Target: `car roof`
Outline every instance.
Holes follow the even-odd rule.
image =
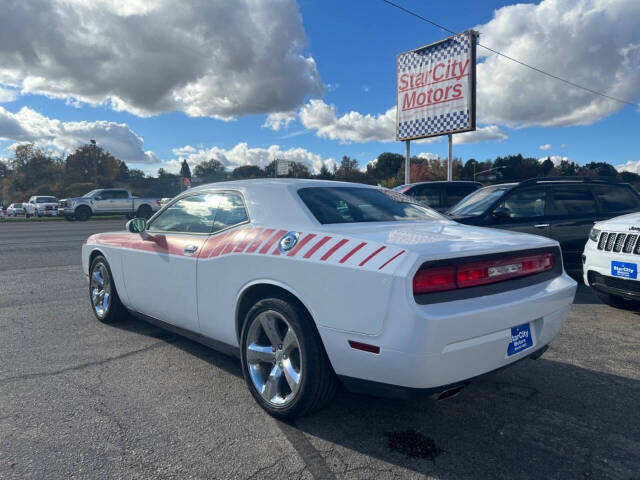
[[[454,180],[450,181],[444,180],[437,181],[430,181],[418,182],[402,185],[403,186],[411,187],[413,186],[427,184],[464,184],[479,185],[483,185],[479,182],[466,180]]]
[[[318,187],[331,188],[341,187],[364,188],[381,188],[372,185],[328,180],[262,178],[257,179],[217,182],[203,185],[189,189],[182,193],[180,197],[203,191],[220,191],[229,190],[241,192],[247,205],[252,223],[269,226],[274,225],[278,226],[287,225],[291,228],[302,226],[316,226],[320,224],[311,213],[296,192],[302,188]]]

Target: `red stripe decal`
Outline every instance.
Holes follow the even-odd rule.
[[[246,253],[254,253],[266,238],[270,236],[275,230],[276,229],[265,229],[260,235],[257,239],[253,241],[253,242],[248,249]]]
[[[250,242],[258,233],[262,229],[251,229],[247,234],[235,249],[234,248],[234,253],[242,252],[247,246]]]
[[[247,229],[241,229],[237,230],[231,239],[226,245],[222,251],[220,255],[225,255],[231,252],[234,248],[242,239],[246,233]]]
[[[286,233],[288,232],[285,230],[280,230],[260,249],[259,254],[264,254],[268,252],[268,251],[273,245],[276,241],[280,239],[280,237]]]
[[[320,248],[332,238],[333,237],[327,236],[326,236],[319,241],[302,257],[306,259],[309,258]]]
[[[367,243],[366,242],[362,242],[352,250],[343,257],[339,262],[339,263],[343,263],[347,260],[354,254],[359,250],[364,247]]]
[[[217,257],[218,255],[222,255],[222,253],[227,247],[230,243],[232,243],[234,238],[238,232],[239,231],[235,230],[226,234],[224,240],[223,239],[220,243],[220,245],[216,246],[216,251],[210,256],[214,257]]]
[[[383,246],[382,246],[371,254],[359,264],[359,266],[363,266],[370,260],[379,253],[387,247]]]
[[[232,241],[233,236],[237,232],[233,231],[235,232],[229,232],[224,234],[224,238],[221,239],[221,240],[216,246],[215,250],[212,252],[211,257],[215,257],[219,256],[229,242]]]
[[[343,239],[338,242],[321,257],[321,261],[325,261],[329,258],[341,247],[349,241],[347,239]]]
[[[307,234],[289,253],[288,251],[288,256],[292,257],[296,255],[306,244],[316,236],[315,234]]]
[[[400,252],[392,257],[384,263],[379,267],[379,270],[383,269],[384,267],[398,257],[404,253],[405,253],[405,249]]]

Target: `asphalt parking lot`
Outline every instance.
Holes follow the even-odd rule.
[[[87,285],[79,264],[81,243],[90,233],[123,228],[123,221],[57,222],[0,224],[0,478],[177,478],[317,478],[434,478],[441,479],[484,478],[587,478],[640,479],[640,315],[602,305],[586,287],[581,286],[568,322],[541,360],[529,360],[475,382],[454,399],[438,402],[428,399],[403,403],[340,392],[330,408],[289,425],[277,422],[258,408],[245,386],[237,360],[135,319],[111,327],[96,322],[89,308]]]

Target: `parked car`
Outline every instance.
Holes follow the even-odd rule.
[[[612,306],[621,307],[636,305],[640,302],[640,280],[638,276],[638,264],[640,260],[640,213],[633,213],[597,223],[592,228],[584,249],[583,257],[584,265],[584,283],[593,288],[602,301]]]
[[[35,208],[32,204],[26,203],[11,203],[7,209],[7,215],[10,216],[16,217],[20,216],[24,216],[28,218],[36,214]]]
[[[432,181],[401,185],[393,189],[404,194],[416,201],[436,210],[443,213],[456,204],[465,197],[478,189],[483,187],[482,183],[467,181]]]
[[[149,221],[137,218],[127,222],[127,231],[91,235],[82,248],[82,266],[89,280],[88,298],[97,320],[107,323],[118,321],[128,311],[167,328],[241,357],[242,371],[251,394],[266,411],[279,418],[290,418],[316,409],[330,401],[338,379],[352,391],[407,397],[423,394],[453,395],[474,377],[527,358],[538,358],[556,335],[569,314],[577,283],[564,273],[558,243],[544,237],[461,225],[390,190],[360,184],[302,179],[261,179],[210,184],[184,191]]]
[[[590,177],[548,177],[486,187],[476,191],[461,201],[448,212],[449,216],[457,222],[472,225],[492,227],[542,235],[557,240],[561,246],[565,269],[576,274],[582,275],[582,265],[581,256],[590,231],[595,222],[611,218],[623,214],[640,210],[640,195],[631,185],[606,178]]]
[[[31,196],[28,203],[32,204],[35,208],[35,213],[38,217],[47,216],[58,216],[58,198],[51,196]]]
[[[111,188],[109,189],[98,189],[90,191],[82,197],[76,198],[62,199],[59,203],[59,212],[68,220],[74,220],[87,221],[91,216],[108,215],[125,215],[131,217],[136,216],[149,219],[160,207],[160,199],[150,198],[139,198],[135,196],[128,190],[124,189]]]

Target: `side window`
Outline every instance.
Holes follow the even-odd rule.
[[[148,231],[155,232],[207,233],[211,233],[216,215],[216,210],[219,200],[218,195],[212,194],[200,194],[185,197],[175,202],[155,218],[148,227]]]
[[[102,191],[98,196],[103,200],[113,199],[114,198],[113,193],[112,191]]]
[[[474,185],[446,185],[447,199],[447,206],[452,206],[456,204],[465,197],[477,189]]]
[[[435,208],[440,207],[440,196],[441,188],[439,184],[434,185],[419,185],[414,187],[409,191],[405,194],[412,198],[415,201],[420,202],[431,207]]]
[[[128,192],[125,190],[117,190],[112,192],[112,198],[119,199],[127,199],[128,197]]]
[[[220,193],[215,195],[218,199],[218,206],[212,231],[214,232],[248,221],[248,215],[242,197],[236,193]]]
[[[507,208],[509,213],[509,218],[516,219],[523,219],[541,217],[545,215],[546,197],[546,188],[531,188],[529,189],[517,190],[507,197],[497,208]]]
[[[593,195],[589,187],[566,187],[558,186],[553,188],[553,201],[551,211],[551,215],[570,216],[582,216],[595,215],[597,212],[597,206]]]
[[[598,186],[594,189],[601,206],[604,211],[612,213],[638,209],[639,207],[637,198],[628,187],[611,185],[612,186]]]

